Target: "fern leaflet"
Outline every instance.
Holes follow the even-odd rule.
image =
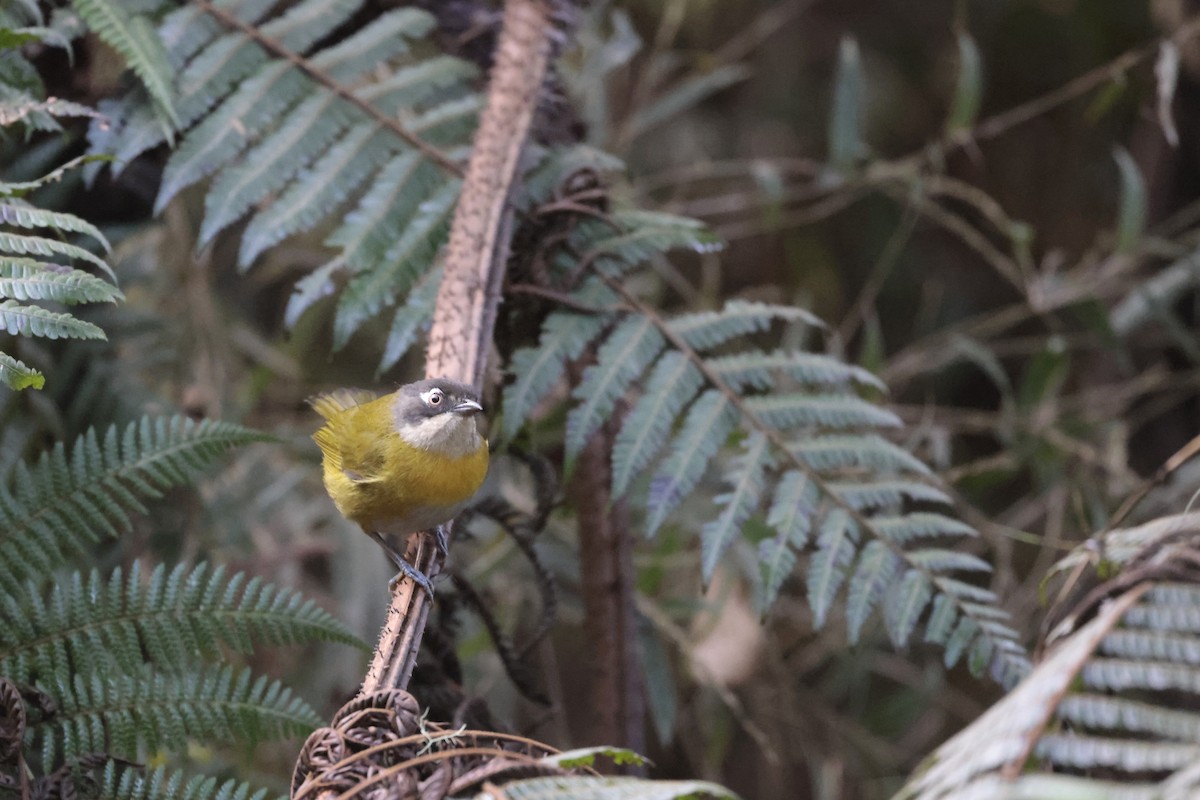
[[[182,417],[152,419],[147,417],[126,427],[122,433],[112,426],[101,436],[91,429],[74,442],[69,451],[59,444],[30,468],[20,465],[13,476],[13,489],[0,495],[0,587],[16,595],[23,580],[45,577],[72,555],[86,553],[88,546],[102,537],[116,535],[129,526],[128,512],[142,510],[141,498],[156,498],[166,489],[186,482],[231,446],[262,440],[266,436],[230,423],[203,421],[198,423]]]

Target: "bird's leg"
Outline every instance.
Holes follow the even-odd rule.
[[[426,592],[431,601],[434,596],[434,589],[429,577],[420,571],[395,550],[387,540],[377,532],[372,531],[368,532],[380,545],[399,571],[389,582],[389,589],[394,590],[396,583],[404,577],[410,578]]]
[[[448,532],[444,523],[436,526],[434,530],[435,536],[435,543],[438,550],[443,557],[448,556]]]

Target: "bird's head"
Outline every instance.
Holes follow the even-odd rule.
[[[445,378],[439,378],[420,381],[405,385],[397,391],[392,411],[396,431],[402,439],[413,446],[454,458],[459,458],[474,452],[485,443],[478,430],[476,417],[483,409],[477,393],[470,386]]]

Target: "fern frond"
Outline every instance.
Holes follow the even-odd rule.
[[[1193,764],[1200,755],[1200,744],[1174,744],[1159,742],[1148,743],[1132,739],[1115,739],[1104,737],[1046,735],[1039,740],[1036,755],[1065,768],[1096,769],[1105,768],[1127,773],[1160,772],[1166,770],[1177,770]]]
[[[737,414],[728,399],[718,390],[708,389],[689,408],[680,430],[673,439],[668,457],[652,479],[648,504],[647,534],[653,534],[700,481],[711,459],[737,424]]]
[[[830,482],[829,487],[833,494],[850,507],[860,511],[895,508],[901,506],[906,500],[920,502],[950,505],[951,499],[947,494],[935,486],[914,481],[898,479],[885,479],[860,483],[854,482]]]
[[[658,359],[645,384],[644,391],[627,415],[615,440],[612,456],[612,488],[614,495],[622,496],[632,480],[658,455],[666,441],[673,421],[703,386],[703,376],[683,354],[669,350]]]
[[[710,370],[738,392],[745,389],[770,390],[779,385],[779,375],[809,385],[849,386],[856,383],[883,392],[887,389],[880,379],[865,369],[825,355],[800,351],[781,351],[770,353],[752,350],[728,355],[709,358],[704,361]]]
[[[100,268],[111,278],[115,279],[110,267],[99,257],[84,248],[64,242],[39,236],[29,236],[0,231],[0,254],[37,255],[49,257],[60,256],[69,259],[82,259]]]
[[[13,595],[24,580],[45,578],[72,554],[84,554],[89,544],[128,528],[130,511],[142,511],[141,498],[156,498],[166,489],[186,482],[230,447],[268,438],[261,434],[229,423],[206,421],[197,422],[181,417],[151,419],[147,416],[120,431],[114,426],[101,435],[92,429],[77,439],[68,451],[61,444],[42,456],[32,468],[18,467],[12,494],[0,495],[0,585]]]
[[[840,395],[790,394],[774,394],[747,398],[744,402],[747,408],[770,427],[781,430],[816,427],[834,429],[899,427],[902,423],[894,413],[877,405],[853,396]]]
[[[893,583],[884,607],[885,625],[893,645],[898,648],[904,647],[911,638],[920,619],[933,595],[933,588],[923,572],[917,569],[909,569],[900,580]]]
[[[854,575],[849,584],[846,613],[849,640],[852,644],[857,642],[863,626],[882,598],[885,592],[895,581],[903,567],[903,561],[884,541],[877,539],[867,543],[862,550]]]
[[[648,318],[634,316],[626,319],[608,336],[597,352],[597,364],[588,367],[574,393],[578,403],[568,416],[565,444],[568,464],[578,456],[593,433],[611,413],[615,404],[659,353],[665,344],[663,338]]]
[[[38,208],[19,201],[11,200],[7,202],[0,202],[0,223],[27,229],[48,228],[58,231],[84,234],[92,238],[100,244],[106,252],[111,251],[111,245],[98,228],[84,220],[71,214],[56,212]],[[0,194],[5,185],[0,183]]]
[[[114,0],[72,0],[72,5],[91,29],[106,43],[118,52],[141,81],[169,125],[177,125],[179,121],[173,106],[173,71],[164,47],[151,24],[144,16],[129,13],[123,4]]]
[[[428,199],[416,191],[404,192],[405,206],[412,206],[409,212],[392,210],[406,223],[398,238],[379,258],[380,263],[372,269],[363,270],[350,281],[339,298],[334,323],[333,350],[340,350],[365,321],[373,317],[400,295],[407,293],[414,284],[424,276],[449,228],[451,214],[458,197],[459,181],[444,182]]]
[[[698,351],[711,350],[735,338],[768,330],[774,321],[798,322],[821,329],[825,325],[811,313],[797,307],[776,305],[740,300],[729,300],[720,312],[711,311],[686,314],[671,318],[667,327],[690,347]]]
[[[28,388],[39,389],[43,388],[45,381],[44,375],[39,371],[29,367],[19,360],[0,351],[0,382],[16,392]]]
[[[817,486],[800,470],[789,470],[782,475],[776,485],[767,516],[767,525],[776,532],[775,536],[761,542],[759,546],[760,588],[760,608],[765,610],[773,603],[783,582],[791,572],[796,562],[796,553],[807,546],[820,499]]]
[[[404,304],[396,310],[388,335],[378,371],[382,373],[397,364],[400,360],[416,342],[420,333],[431,324],[436,298],[442,275],[442,269],[440,265],[423,275],[406,296]]]
[[[417,8],[402,8],[387,12],[374,19],[370,25],[347,37],[340,42],[316,54],[312,59],[312,65],[340,83],[351,83],[363,73],[408,52],[410,47],[409,40],[425,37],[432,29],[433,19],[429,13]]]
[[[273,202],[258,212],[251,220],[243,234],[238,257],[239,267],[245,269],[264,251],[294,234],[310,230],[342,204],[395,152],[391,139],[372,122],[356,126],[319,158]]]
[[[807,583],[809,604],[813,612],[815,626],[822,627],[856,554],[860,534],[856,524],[846,513],[836,509],[825,516],[821,523],[816,552],[811,559]]]
[[[270,62],[249,79],[245,81],[190,133],[173,153],[164,171],[154,210],[157,215],[178,192],[213,173],[245,150],[251,142],[250,136],[271,123],[303,98],[311,85],[305,78],[284,62]]]
[[[765,487],[765,473],[772,463],[769,442],[765,435],[756,432],[747,437],[725,480],[730,490],[716,496],[715,503],[723,509],[715,519],[705,524],[701,531],[701,561],[702,573],[706,581],[711,579],[719,561],[740,532],[747,519],[757,510]]]
[[[590,341],[605,328],[606,320],[602,315],[584,316],[560,312],[551,314],[544,320],[537,348],[521,348],[512,355],[512,372],[517,378],[505,388],[503,394],[504,421],[503,427],[506,437],[514,437],[539,402],[545,398],[565,374],[567,362],[578,358]]]
[[[225,170],[214,182],[206,198],[205,214],[197,239],[197,247],[203,247],[221,230],[238,219],[250,208],[283,187],[318,155],[322,153],[355,119],[355,115],[330,90],[318,89],[289,111],[285,121],[247,151],[241,165]]]
[[[358,195],[355,208],[326,241],[337,252],[334,258],[298,284],[285,313],[290,325],[319,298],[342,291],[334,323],[335,349],[342,346],[368,320],[394,305],[426,274],[445,238],[459,183],[446,165],[462,154],[481,104],[471,85],[478,72],[470,63],[412,47],[434,29],[435,17],[417,8],[404,8],[378,14],[354,30],[363,0],[305,0],[272,14],[272,6],[255,0],[229,4],[222,11],[259,30],[255,37],[240,29],[221,34],[206,17],[181,10],[169,15],[159,33],[178,46],[178,117],[184,140],[168,161],[156,202],[157,211],[187,187],[211,176],[198,240],[202,245],[250,212],[252,216],[239,251],[239,265],[245,269],[270,246],[326,221]],[[91,140],[127,161],[162,141],[147,114],[134,106],[120,112],[120,133],[96,131]],[[430,148],[444,148],[435,165],[426,155]],[[334,282],[335,274],[344,271],[349,280]]]
[[[67,313],[53,312],[37,306],[24,306],[13,300],[0,301],[0,327],[9,333],[53,339],[64,338],[93,339],[106,339],[105,334],[99,327],[91,323],[77,318]]]
[[[952,537],[972,537],[977,535],[977,531],[972,527],[958,520],[933,512],[913,512],[905,515],[877,517],[873,519],[873,527],[884,538],[893,543],[906,544],[918,539],[943,536]]]
[[[185,671],[219,651],[219,643],[241,652],[251,652],[255,644],[279,645],[324,640],[364,646],[345,626],[300,594],[239,573],[228,577],[223,567],[179,565],[169,572],[160,564],[145,581],[136,561],[125,580],[119,568],[106,579],[94,570],[86,578],[78,572],[55,584],[47,600],[31,586],[19,598],[4,598],[6,624],[0,631],[0,673],[20,682],[32,682],[40,676],[88,672],[96,653],[105,653],[125,673],[134,674],[147,659],[162,671]]]
[[[911,472],[924,476],[932,476],[932,472],[922,461],[903,449],[875,434],[848,434],[844,435],[826,435],[813,439],[806,439],[795,443],[788,449],[806,465],[812,469],[824,473],[833,473],[845,470],[852,470],[873,473]]]
[[[615,228],[620,232],[595,238],[581,258],[610,274],[618,275],[651,257],[672,249],[688,249],[702,253],[715,252],[723,247],[721,241],[702,223],[696,220],[663,213],[637,210],[616,211],[607,230]]]
[[[148,668],[131,675],[76,674],[69,680],[56,674],[41,685],[57,701],[58,713],[32,727],[34,736],[41,740],[43,763],[53,764],[59,756],[68,758],[91,752],[106,752],[128,758],[136,757],[140,748],[181,750],[189,740],[254,742],[303,734],[322,723],[322,717],[278,681],[269,681],[266,676],[255,677],[249,667],[236,671],[231,666],[201,667],[182,674],[161,673]]]
[[[0,257],[0,297],[11,298],[21,301],[34,300],[49,300],[67,304],[90,302],[115,302],[123,298],[122,293],[113,284],[83,271],[26,258],[10,258]]]
[[[511,781],[503,784],[504,795],[512,800],[692,800],[696,798],[712,798],[716,800],[737,800],[737,796],[718,784],[695,780],[678,781],[648,780],[643,778],[590,776],[551,776]]]
[[[222,781],[212,776],[197,775],[187,778],[183,772],[168,772],[164,766],[151,769],[132,768],[109,762],[95,790],[96,800],[267,800],[269,795],[266,789],[257,789],[233,779]],[[282,795],[276,800],[284,800]]]
[[[231,32],[218,37],[196,54],[181,71],[176,82],[178,88],[176,108],[180,131],[189,128],[237,87],[242,87],[271,60],[266,52],[242,32]],[[286,9],[283,14],[262,24],[261,30],[264,35],[293,52],[304,52],[318,40],[345,22],[361,5],[361,0],[303,0]],[[165,134],[144,107],[141,113],[134,112],[124,127],[115,155],[119,163],[127,163],[165,140]],[[238,17],[246,21],[257,21],[262,12],[254,2],[236,10],[246,15]],[[198,136],[199,125],[189,136]],[[207,133],[220,133],[218,128]]]

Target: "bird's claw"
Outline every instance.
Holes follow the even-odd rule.
[[[389,589],[394,591],[397,584],[406,577],[410,579],[424,590],[431,601],[434,597],[434,589],[431,581],[428,576],[423,573],[403,558],[394,555],[392,560],[399,570],[389,581]]]

